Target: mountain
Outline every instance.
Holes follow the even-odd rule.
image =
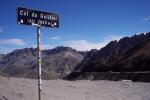
[[[56,48],[49,50],[43,50],[42,53],[42,78],[46,79],[61,78],[71,73],[74,68],[83,58],[86,54],[86,52],[80,52],[68,47],[56,47]],[[0,71],[8,75],[18,77],[37,78],[38,69],[37,58],[37,50],[34,48],[25,48],[23,49],[15,50],[12,52],[8,54],[6,54],[0,62]]]
[[[0,61],[3,59],[4,55],[5,54],[0,54]]]
[[[125,79],[130,79],[136,81],[142,80],[142,81],[150,81],[150,79],[148,78],[150,75],[149,70],[150,72],[150,32],[146,33],[147,34],[142,33],[139,35],[135,35],[131,37],[125,37],[121,39],[117,42],[118,41],[111,41],[110,43],[100,50],[92,54],[92,56],[88,57],[87,57],[92,51],[87,54],[87,55],[82,61],[75,69],[79,69],[80,67],[80,70],[74,70],[74,73],[71,74],[67,77],[65,78],[72,79],[79,78],[80,76],[80,79],[84,78],[89,79],[90,76],[90,79],[106,79],[117,80],[124,79],[123,76],[124,77],[126,77]],[[139,77],[138,79],[134,80],[134,79],[137,75],[140,76],[144,76],[145,76],[144,80],[143,80]],[[121,73],[125,73],[124,74],[121,78],[120,75]],[[133,78],[133,73],[136,73],[136,74]],[[141,73],[144,73],[144,75],[143,74],[141,75]],[[137,74],[137,71],[138,72],[140,73]],[[112,74],[113,72],[113,76]],[[131,77],[132,75],[132,79]]]
[[[99,51],[95,49],[91,49],[93,50],[89,51],[82,61],[82,62],[77,65],[74,69],[75,72],[80,72],[85,65],[90,61],[90,57],[91,59],[94,55],[95,54]]]

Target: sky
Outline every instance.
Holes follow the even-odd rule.
[[[42,49],[50,49],[59,46],[67,46],[71,47],[80,51],[84,51],[92,49],[99,49],[103,47],[108,43],[113,40],[118,40],[123,37],[141,33],[142,32],[150,32],[150,0],[0,0],[0,16],[1,14],[0,21],[0,53],[8,53],[16,49],[27,48],[32,47],[36,47],[37,38],[36,31],[36,27],[28,25],[21,25],[17,24],[16,19],[16,7],[22,7],[34,9],[49,12],[53,12],[59,15],[60,27],[58,28],[52,28],[42,27],[40,28],[41,32],[41,45]]]

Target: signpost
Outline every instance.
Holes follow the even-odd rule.
[[[42,85],[41,78],[41,56],[40,41],[40,27],[42,26],[54,28],[58,28],[59,26],[59,16],[57,14],[51,13],[40,11],[35,10],[26,8],[18,7],[17,10],[17,22],[18,24],[31,25],[36,26],[37,30],[37,41],[38,57],[38,95],[39,100],[41,100],[41,90],[42,92],[41,85]]]
[[[17,10],[17,22],[18,24],[31,25],[35,24],[47,27],[57,27],[58,29],[59,25],[59,18],[57,14],[51,13],[40,11],[30,9],[26,8],[18,7]]]

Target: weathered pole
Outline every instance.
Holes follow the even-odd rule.
[[[39,25],[35,26],[37,27],[37,43],[38,57],[38,91],[39,99],[37,100],[41,100],[41,95],[42,89],[41,84],[42,86],[41,77],[41,55],[40,42],[40,26]]]
[[[18,24],[31,25],[36,26],[37,30],[37,43],[38,59],[38,97],[39,99],[37,100],[41,100],[42,92],[42,87],[41,72],[41,55],[40,40],[40,28],[41,26],[50,27],[52,28],[57,27],[58,29],[59,25],[59,16],[57,14],[41,11],[39,11],[27,8],[21,7],[17,7],[17,22]],[[48,18],[43,18],[43,16],[48,16]],[[46,23],[41,23],[44,22]]]

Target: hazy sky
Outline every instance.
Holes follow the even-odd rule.
[[[47,49],[62,45],[65,46],[70,46],[78,50],[82,50],[99,49],[108,43],[109,41],[117,39],[117,40],[124,36],[131,36],[134,34],[142,32],[146,32],[150,31],[150,0],[1,0],[0,3],[0,52],[5,53],[9,52],[15,49],[29,47],[36,47],[36,28],[32,26],[22,25],[18,25],[16,22],[16,8],[19,6],[29,8],[46,11],[47,12],[53,12],[58,14],[60,18],[60,27],[57,29],[41,27],[41,43],[43,49]]]

